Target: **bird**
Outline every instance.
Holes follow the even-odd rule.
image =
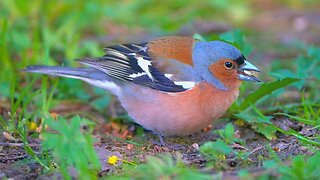
[[[28,72],[79,79],[110,92],[117,97],[121,104],[132,119],[146,129],[157,133],[163,136],[186,136],[197,132],[206,127],[221,117],[239,96],[239,88],[242,81],[261,82],[252,72],[260,72],[260,70],[246,59],[239,49],[229,43],[217,40],[206,42],[195,39],[191,37],[179,36],[168,36],[164,37],[160,37],[144,43],[133,43],[112,45],[104,48],[104,55],[100,57],[76,59],[86,67],[45,66],[37,65],[28,66],[23,70]]]

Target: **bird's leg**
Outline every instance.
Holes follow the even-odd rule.
[[[111,102],[109,104],[109,108],[108,106],[109,112],[110,114],[112,119],[116,118],[117,116],[118,118],[118,114],[117,111],[118,107],[117,103],[118,103],[116,99],[112,96],[111,97]]]
[[[161,133],[157,132],[155,133],[158,135],[160,142],[162,146],[168,146],[166,147],[171,146],[165,142],[164,138]]]
[[[185,148],[182,145],[178,144],[171,145],[165,142],[164,138],[162,134],[156,131],[155,130],[154,134],[158,135],[159,139],[160,142],[157,142],[152,139],[151,142],[152,140],[152,144],[157,145],[158,145],[170,148],[171,149],[177,150],[181,150]]]
[[[153,135],[157,135],[159,137],[159,141],[161,142],[159,142],[154,139],[154,137],[150,138],[151,141],[153,145],[163,146],[167,146],[168,145],[164,140],[162,135],[160,135],[162,134],[156,131],[151,131]]]

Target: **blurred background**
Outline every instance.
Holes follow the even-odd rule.
[[[320,45],[320,4],[318,0],[306,0],[302,1],[294,0],[223,0],[199,1],[195,0],[131,1],[127,0],[109,1],[96,0],[90,1],[61,0],[57,1],[43,0],[26,1],[22,0],[0,0],[0,110],[10,109],[10,105],[23,95],[33,93],[31,108],[33,112],[26,112],[25,117],[41,116],[41,111],[55,107],[55,111],[71,106],[78,109],[74,102],[80,102],[82,108],[98,111],[104,117],[110,114],[104,110],[113,99],[106,93],[99,89],[90,87],[79,81],[61,78],[49,78],[43,83],[42,76],[28,75],[20,71],[26,66],[35,64],[48,65],[55,65],[78,66],[74,59],[90,56],[103,56],[103,47],[113,44],[135,42],[144,42],[160,36],[171,35],[177,35],[192,36],[196,33],[208,40],[223,39],[236,44],[252,62],[262,69],[261,79],[267,81],[283,76],[309,78],[315,76],[318,80],[320,72],[319,67],[319,53],[316,47]],[[48,87],[52,96],[50,106],[46,107],[44,98],[40,98],[40,93],[35,91],[41,88]],[[306,89],[316,89],[318,81],[311,81]],[[306,85],[304,81],[296,85],[300,89]],[[318,97],[316,91],[310,91],[311,97]],[[117,114],[116,110],[111,108],[111,114]],[[63,99],[67,105],[63,106]]]
[[[3,168],[1,159],[7,159],[8,164],[17,167],[16,175],[24,174],[24,169],[12,163],[11,159],[20,159],[25,150],[33,162],[40,163],[44,171],[36,170],[34,178],[45,172],[61,167],[67,169],[71,163],[78,167],[86,167],[86,171],[77,169],[79,173],[92,175],[92,164],[98,166],[96,153],[93,149],[92,143],[110,143],[109,149],[129,152],[128,159],[138,163],[144,162],[145,154],[158,155],[160,148],[143,150],[134,158],[135,146],[137,151],[146,143],[140,139],[145,138],[144,130],[139,126],[132,123],[115,98],[108,93],[78,80],[52,77],[34,74],[27,74],[22,71],[27,65],[60,65],[77,67],[76,58],[103,56],[103,48],[113,44],[126,43],[142,43],[157,37],[171,35],[195,36],[203,40],[224,40],[238,47],[250,61],[262,70],[259,76],[263,83],[242,83],[239,99],[229,110],[222,122],[226,124],[229,120],[235,120],[223,129],[220,125],[213,128],[221,128],[218,133],[222,138],[216,142],[210,141],[216,138],[210,126],[204,130],[210,137],[193,139],[197,146],[191,146],[211,151],[212,157],[204,160],[202,156],[183,154],[187,157],[198,157],[199,167],[203,167],[204,162],[218,159],[215,170],[227,167],[220,164],[233,149],[227,146],[239,141],[233,139],[243,132],[250,137],[244,140],[250,145],[238,149],[237,158],[245,161],[241,169],[254,161],[247,162],[250,153],[252,158],[257,160],[255,167],[260,167],[265,153],[259,151],[273,150],[268,156],[277,160],[269,166],[299,179],[314,179],[308,176],[319,177],[314,167],[319,165],[320,154],[310,163],[303,161],[307,158],[301,156],[293,163],[292,170],[287,168],[287,162],[274,166],[280,159],[273,154],[279,153],[279,157],[290,157],[297,154],[309,155],[305,150],[312,150],[319,153],[320,98],[320,0],[189,0],[141,0],[137,1],[129,0],[35,0],[31,1],[19,0],[0,0],[0,132],[4,134],[0,138],[0,173]],[[176,171],[193,173],[188,169],[181,171],[181,164],[172,167],[174,160],[167,163],[154,162],[156,169],[146,171],[142,169],[141,174],[157,173],[161,169],[172,168],[172,174],[168,179],[176,177]],[[31,148],[28,143],[38,146],[41,142],[45,155],[39,159],[37,148]],[[302,151],[295,151],[301,142],[315,146],[301,146]],[[7,142],[22,142],[19,148]],[[46,126],[42,122],[49,124],[49,130],[43,132]],[[84,123],[88,133],[80,128]],[[103,136],[111,137],[113,141],[105,140]],[[53,151],[54,159],[46,155]],[[240,152],[242,148],[247,149],[245,153]],[[94,140],[89,140],[94,133]],[[164,175],[158,179],[166,179]],[[122,147],[121,142],[127,143]],[[50,135],[52,129],[56,130]]]

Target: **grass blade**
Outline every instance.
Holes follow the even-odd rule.
[[[267,83],[262,84],[258,90],[248,96],[237,108],[238,111],[241,111],[246,110],[249,106],[250,108],[250,104],[254,104],[259,100],[263,98],[264,96],[268,95],[277,90],[287,86],[291,84],[300,80],[300,79],[295,78],[291,78],[287,77],[288,78],[281,79],[273,82]]]

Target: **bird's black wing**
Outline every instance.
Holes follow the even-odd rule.
[[[172,80],[164,73],[160,71],[152,61],[152,59],[148,52],[147,42],[142,44],[124,44],[111,46],[104,49],[106,53],[103,57],[93,59],[91,58],[87,58],[79,60],[80,63],[93,67],[99,70],[104,72],[110,76],[120,80],[148,87],[154,89],[166,92],[181,92],[190,89],[189,87],[186,87]]]

